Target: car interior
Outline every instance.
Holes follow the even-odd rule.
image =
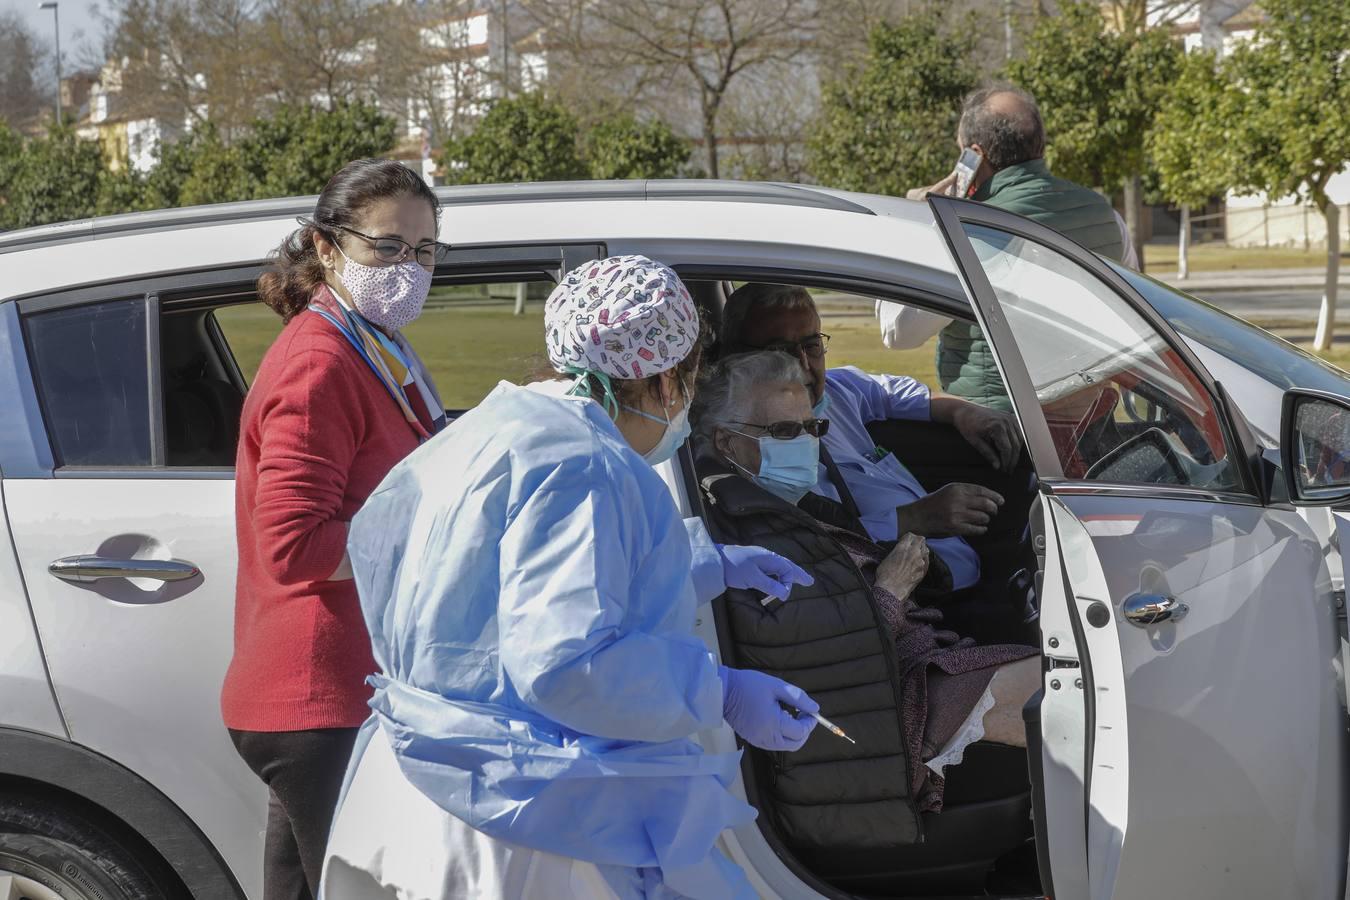
[[[166,309],[161,319],[161,340],[166,456],[169,466],[202,467],[233,466],[245,389],[238,371],[226,349],[210,309],[190,305],[181,309]]]
[[[821,848],[794,845],[774,813],[772,753],[749,749],[743,768],[749,800],[762,811],[757,822],[769,843],[797,874],[828,896],[885,897],[1027,896],[1041,893],[1033,823],[1033,794],[1026,750],[980,741],[967,749],[963,762],[947,770],[943,812],[921,815],[922,842],[888,841],[881,835],[872,848]],[[216,314],[222,309],[256,300],[248,287],[164,301],[160,326],[167,465],[206,469],[233,466],[247,376]],[[872,432],[878,444],[892,451],[930,491],[956,480],[984,485],[1010,498],[989,532],[973,542],[988,578],[1005,585],[1020,572],[1028,587],[1037,562],[1029,556],[1028,515],[1034,495],[1034,475],[1025,454],[1014,472],[997,472],[951,428],[934,423],[891,421],[873,424]],[[686,283],[715,331],[732,282],[693,277]],[[687,447],[682,466],[690,499],[699,508],[700,496]],[[718,626],[724,658],[736,659],[736,640],[719,615]],[[997,637],[1003,642],[1036,642],[1034,630],[1023,625]],[[1080,431],[1101,426],[1102,415],[1091,415],[1075,426]],[[1120,399],[1103,392],[1097,406],[1113,409]],[[1082,443],[1081,433],[1065,437]]]
[[[875,848],[848,849],[795,846],[774,815],[774,755],[747,747],[744,767],[747,790],[761,814],[758,823],[773,846],[795,862],[799,872],[827,893],[873,898],[917,897],[1023,896],[1041,893],[1027,750],[979,741],[968,748],[961,763],[946,770],[946,788],[942,812],[921,814],[922,842],[908,844],[880,841]],[[937,423],[891,420],[871,424],[869,431],[879,446],[892,451],[930,492],[952,482],[978,483],[1000,493],[1008,500],[986,534],[970,541],[982,558],[982,584],[1012,590],[1008,582],[1019,574],[1027,579],[1037,566],[1028,541],[1028,518],[1034,494],[1034,473],[1025,454],[1012,472],[995,471],[953,428]],[[716,333],[721,308],[734,285],[726,281],[689,281],[685,282]],[[1003,621],[996,627],[983,629],[983,643],[1037,642],[1023,623],[994,614]],[[719,605],[714,605],[724,658],[738,658],[737,641]],[[988,611],[972,606],[961,611],[968,620],[978,620]],[[684,469],[692,472],[692,457],[685,457]],[[689,495],[697,500],[701,494],[693,484]],[[830,365],[846,364],[849,360],[830,360]],[[974,597],[984,593],[977,589],[967,592]]]

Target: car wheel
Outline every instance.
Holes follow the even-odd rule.
[[[0,835],[0,900],[134,900],[136,895],[131,893],[93,859],[74,845],[38,835],[5,833]]]
[[[29,836],[43,838],[74,851],[83,860],[92,860],[120,889],[111,896],[119,900],[124,897],[139,900],[183,900],[189,896],[172,870],[143,840],[128,831],[127,827],[98,810],[68,804],[53,796],[8,789],[0,796],[0,847],[7,846],[12,839]],[[10,900],[1,887],[0,900]]]

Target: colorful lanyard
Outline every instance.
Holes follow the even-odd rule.
[[[391,348],[386,348],[366,323],[349,310],[342,309],[343,319],[312,303],[308,309],[320,315],[334,325],[365,362],[398,405],[406,420],[418,435],[419,443],[427,440],[445,424],[443,415],[432,422],[432,431],[428,431],[413,409],[403,384],[412,366]],[[395,366],[400,370],[396,377]]]

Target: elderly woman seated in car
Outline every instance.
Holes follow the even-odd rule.
[[[1040,667],[1033,648],[1019,645],[979,646],[943,628],[940,609],[920,607],[912,598],[928,567],[930,553],[922,537],[907,533],[887,549],[871,540],[863,526],[838,503],[808,492],[818,479],[819,441],[830,423],[813,415],[806,374],[794,357],[773,351],[729,356],[716,366],[701,387],[694,409],[699,478],[714,540],[758,543],[792,559],[814,576],[814,586],[795,588],[786,603],[744,591],[729,591],[724,609],[736,664],[768,670],[798,683],[820,702],[823,713],[858,741],[855,747],[819,728],[802,754],[773,763],[782,768],[774,782],[782,814],[792,818],[811,797],[855,805],[886,800],[891,775],[908,784],[908,798],[921,812],[941,809],[944,767],[960,762],[966,746],[977,740],[1026,747],[1021,708],[1040,685]],[[848,827],[847,815],[798,823],[798,829]]]

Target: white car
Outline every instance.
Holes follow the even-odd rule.
[[[438,284],[542,283],[597,255],[641,253],[675,266],[714,321],[730,282],[769,279],[914,306],[983,325],[1015,405],[1038,485],[1025,530],[1034,552],[1045,691],[1026,710],[1032,750],[981,774],[979,752],[959,767],[987,788],[887,839],[910,846],[820,855],[796,847],[772,814],[724,836],[724,847],[765,897],[993,895],[1071,898],[1345,897],[1349,824],[1340,518],[1328,508],[1350,497],[1346,428],[1350,377],[1254,327],[1097,258],[1044,227],[975,203],[937,198],[924,203],[783,185],[689,181],[444,188]],[[219,717],[218,694],[231,649],[235,568],[232,461],[245,380],[221,319],[251,301],[267,255],[313,206],[313,197],[100,218],[0,235],[0,519],[10,539],[0,549],[0,898],[259,898],[267,792],[237,756]],[[929,488],[952,478],[980,481],[991,474],[946,452],[941,429],[896,427],[887,439]],[[661,468],[678,505],[697,515],[700,501],[687,455]],[[774,791],[752,751],[736,790],[769,804]],[[730,651],[714,614],[698,622],[712,649]],[[715,750],[735,746],[726,728],[701,736]]]

